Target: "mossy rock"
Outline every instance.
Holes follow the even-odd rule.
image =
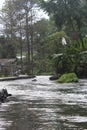
[[[67,83],[78,82],[79,80],[76,74],[74,73],[66,73],[68,74],[64,74],[56,81],[59,83]]]

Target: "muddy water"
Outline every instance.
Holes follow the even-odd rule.
[[[69,83],[71,84],[57,84],[53,81],[49,81],[49,76],[40,76],[36,77],[37,81],[32,81],[32,79],[28,79],[20,80],[5,82],[0,82],[0,88],[7,88],[10,94],[11,92],[13,96],[8,98],[6,102],[1,104],[0,105],[0,130],[85,130],[87,127],[87,80],[80,80],[80,82],[75,84]]]

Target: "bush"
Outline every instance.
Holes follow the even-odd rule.
[[[74,82],[78,82],[79,79],[78,78],[76,74],[74,73],[67,73],[69,74],[64,74],[56,81],[59,83],[67,83]]]

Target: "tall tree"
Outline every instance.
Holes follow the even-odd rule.
[[[17,25],[16,20],[16,15],[14,6],[12,0],[11,1],[7,0],[4,5],[1,11],[1,17],[0,17],[2,20],[4,28],[3,34],[5,35],[6,39],[6,44],[7,44],[11,43],[9,44],[14,47],[15,51],[16,49],[15,50],[16,47],[16,43],[17,41],[16,36],[16,32],[15,34],[16,30],[16,23]]]
[[[22,41],[25,41],[21,39],[25,39],[27,48],[27,71],[30,75],[32,67],[31,61],[32,63],[33,61],[33,27],[32,27],[35,21],[35,11],[37,4],[36,5],[37,1],[38,0],[20,0],[22,1],[18,0],[7,0],[5,3],[5,5],[3,9],[2,10],[2,18],[4,22],[5,31],[4,31],[7,37],[10,37],[11,41],[12,44],[15,41],[14,38],[20,39],[20,42],[19,40],[21,47],[21,68],[23,68],[22,65],[22,54],[23,48]],[[18,40],[17,41],[18,43]]]
[[[15,0],[14,2],[16,6],[17,4],[17,9],[22,15],[23,13],[23,17],[22,21],[24,22],[24,26],[23,24],[25,32],[25,36],[24,36],[26,41],[27,47],[27,71],[29,74],[32,73],[31,71],[33,67],[32,65],[33,59],[33,28],[32,28],[34,21],[35,11],[34,10],[36,7],[37,0],[26,0],[18,1],[20,0]]]

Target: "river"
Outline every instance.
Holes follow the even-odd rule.
[[[87,80],[85,79],[80,80],[79,83],[59,84],[58,84],[54,81],[50,81],[48,76],[36,76],[36,81],[32,81],[32,79],[27,79],[11,81],[6,81],[0,82],[0,89],[5,88],[9,91],[8,92],[12,94],[12,97],[9,97],[5,103],[1,103],[0,106],[0,130],[86,130],[87,126]]]

